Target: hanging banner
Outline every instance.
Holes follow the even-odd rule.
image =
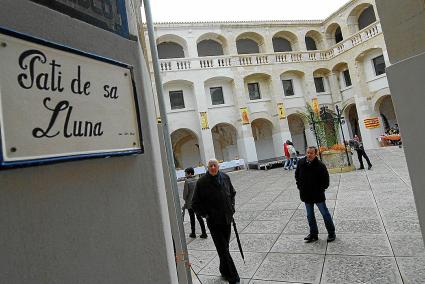
[[[208,119],[207,114],[207,112],[200,112],[201,124],[201,128],[202,130],[209,129]]]
[[[313,98],[312,101],[312,107],[313,111],[317,114],[319,114],[319,110],[320,112],[319,107],[318,100],[317,98]]]
[[[285,119],[286,117],[286,115],[284,105],[283,103],[278,103],[277,105],[278,109],[278,113],[279,119]]]
[[[80,158],[131,154],[143,152],[138,108],[131,67],[121,63],[110,60],[6,30],[0,28],[0,115],[1,147],[0,166],[18,166],[28,164],[39,164],[45,162]]]
[[[380,126],[380,122],[378,117],[374,117],[370,118],[364,119],[364,124],[367,129],[379,128]]]
[[[248,112],[248,108],[246,107],[242,107],[244,108],[240,108],[241,117],[241,121],[243,125],[248,124],[250,123],[249,118]]]

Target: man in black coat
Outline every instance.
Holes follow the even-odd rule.
[[[219,171],[219,165],[217,159],[211,159],[208,163],[208,172],[197,181],[195,192],[192,202],[192,207],[198,215],[206,218],[208,227],[219,257],[220,261],[219,271],[224,278],[232,284],[240,283],[240,278],[229,251],[229,246],[231,231],[231,225],[233,218],[235,202],[235,190],[228,175]]]
[[[300,193],[300,198],[305,204],[307,213],[307,217],[310,229],[310,234],[303,239],[309,242],[318,241],[318,229],[314,211],[314,203],[318,208],[323,217],[328,234],[328,242],[334,241],[336,237],[335,232],[335,227],[332,218],[326,205],[325,191],[329,186],[329,174],[326,167],[317,157],[317,147],[308,147],[306,157],[299,161],[295,173],[296,183]]]

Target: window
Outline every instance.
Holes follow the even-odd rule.
[[[377,57],[373,59],[372,59],[375,70],[376,77],[387,72],[385,70],[386,67],[383,55],[381,55]]]
[[[260,83],[248,83],[248,88],[250,100],[254,100],[261,99],[259,84]]]
[[[183,92],[184,91],[181,90],[177,91],[169,91],[171,109],[173,110],[176,109],[181,109],[185,108]]]
[[[308,51],[313,50],[317,50],[317,46],[315,40],[313,38],[306,36],[305,39],[306,46]]]
[[[323,77],[314,77],[314,81],[316,89],[317,94],[318,93],[325,92],[324,81],[323,82]]]
[[[217,105],[224,104],[224,100],[222,87],[211,87],[210,89],[210,93],[211,97],[212,105]]]
[[[293,85],[292,80],[282,80],[283,87],[285,96],[293,96],[294,94]]]
[[[342,29],[338,26],[335,32],[335,42],[338,43],[342,41],[343,41],[343,36],[341,30]]]
[[[348,69],[346,70],[344,70],[343,73],[344,78],[346,87],[351,86],[352,84],[350,74]]]

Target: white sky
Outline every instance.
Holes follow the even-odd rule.
[[[203,21],[226,21],[279,20],[321,20],[330,15],[350,0],[262,0],[258,1],[248,0],[215,0],[211,1],[201,0],[151,0],[153,18],[154,22],[160,22]]]

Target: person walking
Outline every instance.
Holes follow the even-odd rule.
[[[228,175],[219,171],[219,165],[217,159],[212,159],[208,161],[208,170],[206,174],[198,179],[192,203],[192,207],[196,213],[203,217],[206,217],[208,227],[220,260],[219,270],[221,274],[229,283],[234,284],[240,283],[240,278],[230,253],[229,246],[233,216],[235,212],[235,198],[236,192]]]
[[[284,163],[284,169],[287,170],[290,164],[290,154],[288,148],[290,144],[290,141],[288,140],[287,139],[285,143],[284,141],[283,150],[284,148],[284,154],[286,159]]]
[[[191,231],[189,237],[196,238],[195,229],[195,214],[201,228],[201,233],[200,238],[207,238],[206,230],[204,221],[200,215],[196,214],[192,208],[192,201],[195,191],[197,179],[194,175],[194,169],[191,167],[185,169],[185,173],[186,177],[184,185],[183,196],[185,203],[182,210],[187,209],[189,214],[190,219]]]
[[[288,146],[288,150],[290,157],[290,162],[288,167],[288,171],[289,170],[296,168],[297,158],[297,153],[295,148],[291,142]]]
[[[349,140],[349,143],[350,147],[354,148],[354,149],[357,153],[360,165],[361,166],[357,169],[360,170],[364,169],[363,158],[364,157],[368,165],[368,169],[369,171],[372,167],[372,165],[364,149],[363,143],[360,140],[356,134],[354,138],[355,139]]]
[[[326,204],[325,190],[329,187],[329,174],[326,167],[317,157],[318,149],[312,146],[307,148],[306,157],[299,160],[295,173],[296,184],[299,190],[301,201],[305,203],[307,218],[310,230],[309,234],[303,239],[308,243],[313,242],[318,240],[318,233],[319,233],[314,211],[315,203],[323,217],[328,234],[327,242],[331,242],[334,241],[336,237],[334,224]]]

